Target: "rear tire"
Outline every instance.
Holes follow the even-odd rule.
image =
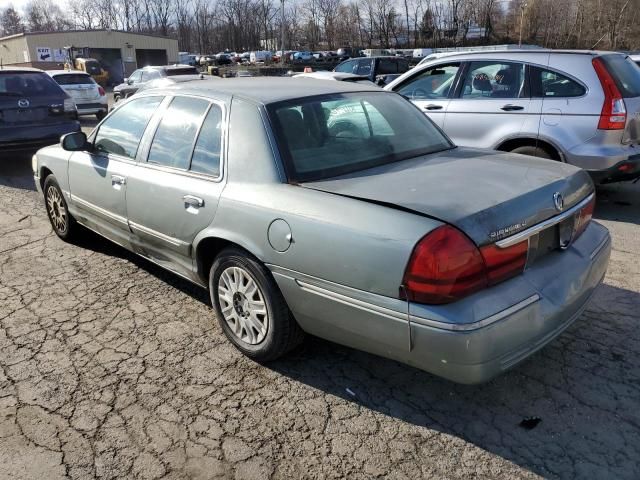
[[[545,149],[541,147],[531,146],[522,146],[511,150],[512,153],[516,153],[526,155],[542,158],[553,160],[556,160],[550,152]]]
[[[73,237],[77,235],[77,225],[75,220],[69,212],[67,203],[55,177],[52,175],[48,175],[45,180],[43,190],[47,214],[53,229],[57,236],[66,241],[70,241]]]
[[[300,344],[304,338],[304,334],[293,317],[285,300],[268,270],[255,258],[240,248],[231,247],[224,249],[216,258],[209,272],[209,287],[211,299],[219,323],[226,336],[237,349],[250,358],[259,362],[266,362],[282,356]]]

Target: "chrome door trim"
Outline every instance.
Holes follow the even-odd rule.
[[[179,239],[174,237],[169,236],[157,231],[136,223],[129,221],[128,223],[132,230],[138,230],[138,231],[154,237],[165,242],[177,247],[186,247],[190,245],[190,244]]]
[[[529,238],[530,237],[539,233],[543,230],[559,223],[573,215],[589,203],[594,197],[596,193],[592,193],[584,199],[569,209],[555,216],[507,238],[496,242],[495,245],[499,248],[506,248]]]
[[[128,227],[128,223],[126,218],[119,215],[113,213],[103,208],[97,206],[72,194],[71,193],[70,198],[73,203],[86,209],[92,211]]]

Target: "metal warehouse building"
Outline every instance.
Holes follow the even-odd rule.
[[[178,62],[178,40],[165,37],[104,29],[102,30],[79,30],[39,33],[23,33],[0,38],[0,60],[4,65],[27,66],[43,69],[60,69],[67,60],[67,53],[71,46],[74,57],[96,58],[109,73],[112,81],[120,82],[137,68],[149,65],[164,65]]]

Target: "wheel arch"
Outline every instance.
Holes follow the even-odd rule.
[[[208,286],[210,269],[215,259],[222,250],[228,247],[237,247],[246,251],[260,261],[264,263],[264,251],[258,244],[234,233],[229,231],[215,230],[210,230],[202,233],[195,240],[193,250],[194,264],[198,278],[203,282],[203,284]]]
[[[518,147],[527,146],[538,147],[546,150],[551,155],[553,159],[565,162],[565,157],[562,151],[552,140],[545,138],[539,138],[527,136],[520,136],[507,139],[503,141],[498,145],[494,147],[496,150],[505,151],[510,151]]]

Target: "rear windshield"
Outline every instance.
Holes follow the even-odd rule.
[[[285,163],[289,181],[298,182],[324,179],[448,149],[454,147],[441,132],[414,106],[401,96],[384,92],[361,92],[318,96],[273,104],[267,107]]]
[[[60,85],[78,85],[95,84],[95,82],[91,76],[84,74],[60,74],[54,76],[55,81]]]
[[[185,67],[183,68],[177,68],[167,69],[166,71],[166,75],[168,76],[187,75],[194,75],[199,73],[198,69],[194,67]]]
[[[604,63],[608,71],[614,79],[623,97],[628,98],[636,97],[640,96],[640,68],[628,57],[617,54],[611,54],[600,57]]]
[[[39,72],[11,72],[0,73],[0,96],[38,97],[56,95],[62,97],[66,95],[61,89],[59,85],[47,74]]]

